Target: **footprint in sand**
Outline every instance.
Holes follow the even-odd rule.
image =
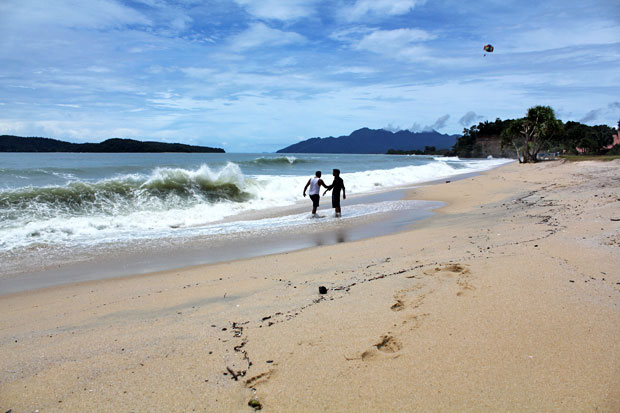
[[[470,270],[464,265],[456,263],[452,263],[450,264],[443,264],[436,267],[432,270],[423,272],[428,275],[438,274],[449,278],[458,277],[456,282],[460,289],[456,294],[457,296],[461,296],[467,291],[475,290],[476,288],[470,283],[469,278],[471,274]]]
[[[402,344],[397,339],[390,335],[383,335],[380,340],[375,346],[378,350],[387,353],[393,353],[397,352],[402,349]]]
[[[419,307],[423,302],[426,296],[430,292],[418,293],[415,297],[411,298],[409,293],[420,290],[425,287],[423,284],[417,284],[412,287],[396,291],[393,297],[396,302],[390,306],[391,310],[396,312],[404,310],[407,308],[411,309],[415,309]]]
[[[362,360],[366,361],[377,357],[377,350],[373,348],[373,349],[368,350],[363,352],[360,357],[361,357]]]
[[[463,278],[458,278],[457,283],[461,289],[456,295],[459,296],[463,295],[467,290],[471,291],[476,289],[467,279]]]
[[[394,337],[390,335],[382,335],[379,342],[375,344],[372,348],[363,352],[360,356],[361,360],[367,361],[375,358],[379,356],[379,352],[391,354],[392,353],[396,353],[402,349],[402,343]]]
[[[402,311],[405,307],[405,303],[400,299],[396,299],[396,303],[395,303],[389,308],[393,311]]]
[[[444,267],[444,271],[448,271],[458,273],[468,272],[470,271],[463,266],[459,264],[451,264]]]
[[[428,271],[424,272],[428,275],[431,273],[438,273],[440,272],[445,273],[449,273],[445,275],[464,274],[469,273],[469,269],[468,269],[463,265],[456,263],[451,264],[446,264],[440,265],[434,268],[430,273]]]

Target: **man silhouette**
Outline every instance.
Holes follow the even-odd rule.
[[[332,196],[332,206],[335,210],[335,217],[341,217],[340,197],[340,193],[342,190],[343,199],[346,199],[346,195],[345,188],[343,180],[340,176],[340,169],[333,169],[333,173],[334,179],[331,185],[327,186],[325,191],[323,195],[325,195],[328,191],[333,189]]]
[[[321,171],[316,171],[315,176],[308,181],[304,188],[303,192],[303,196],[306,197],[306,191],[310,186],[309,196],[313,203],[312,214],[313,217],[317,217],[317,208],[319,207],[320,193],[320,186],[327,187],[321,178]]]

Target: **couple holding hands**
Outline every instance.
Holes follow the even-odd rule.
[[[309,196],[313,203],[312,216],[317,218],[317,209],[319,205],[320,195],[320,187],[322,186],[326,188],[323,194],[324,196],[328,191],[332,190],[332,206],[335,210],[335,217],[341,217],[340,198],[340,193],[342,190],[343,199],[346,199],[346,196],[344,183],[340,175],[340,169],[333,169],[333,173],[334,179],[331,185],[327,186],[321,178],[321,171],[316,171],[315,176],[308,181],[303,190],[303,195],[305,198],[308,187],[310,188],[309,192]]]

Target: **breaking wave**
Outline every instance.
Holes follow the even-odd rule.
[[[305,172],[288,175],[279,172],[296,163],[313,162],[289,156],[266,157],[239,161],[245,168],[250,162],[261,163],[261,168],[250,168],[262,174],[244,175],[238,164],[230,162],[218,168],[201,165],[194,169],[179,167],[158,167],[138,174],[127,167],[104,179],[89,179],[77,170],[63,176],[62,184],[0,189],[0,251],[15,251],[21,247],[93,245],[100,243],[144,239],[151,239],[216,230],[212,224],[240,213],[292,205],[303,199],[302,190],[309,177]],[[361,194],[401,185],[408,185],[463,173],[481,171],[505,162],[507,160],[472,160],[462,161],[457,159],[437,160],[406,166],[358,171],[342,174],[348,194]],[[329,184],[332,178],[328,175],[324,180]]]
[[[236,202],[245,202],[252,196],[243,189],[246,179],[236,165],[231,163],[219,171],[214,171],[204,164],[196,170],[189,170],[178,168],[156,168],[149,177],[130,175],[93,182],[75,181],[62,186],[28,187],[0,192],[0,216],[5,220],[23,219],[28,217],[38,219],[62,216],[122,215],[140,211],[157,211],[163,209],[190,207],[199,203]]]
[[[260,157],[253,160],[252,163],[258,165],[295,165],[309,162],[303,159],[299,159],[293,156],[282,156],[280,157]]]

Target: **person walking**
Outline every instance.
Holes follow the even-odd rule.
[[[331,185],[327,186],[325,190],[323,195],[325,195],[328,191],[333,190],[332,195],[332,206],[335,210],[335,217],[341,217],[340,194],[342,190],[342,198],[346,200],[346,195],[345,188],[343,180],[340,176],[340,169],[333,169],[333,173],[334,179]]]
[[[321,171],[316,171],[315,176],[309,179],[303,190],[303,196],[306,197],[306,192],[309,186],[310,187],[309,196],[313,203],[312,214],[313,217],[317,217],[317,208],[319,207],[320,193],[320,186],[327,188],[327,186],[321,178]]]

